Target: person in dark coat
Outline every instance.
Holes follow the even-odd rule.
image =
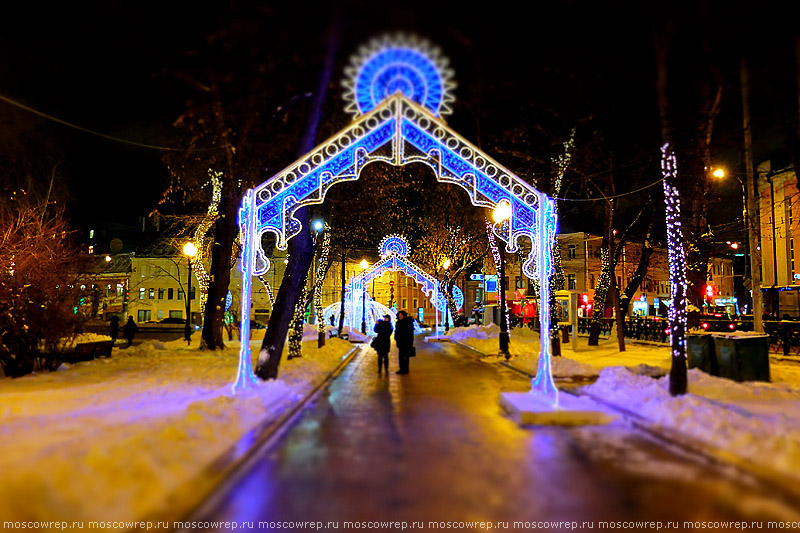
[[[394,336],[399,352],[399,370],[397,374],[409,374],[409,365],[410,353],[413,348],[414,342],[414,332],[413,321],[405,311],[399,311]]]
[[[133,340],[138,328],[131,315],[123,328],[125,338],[128,342],[127,347],[132,346]]]
[[[378,373],[381,374],[383,368],[388,373],[388,355],[391,345],[391,337],[393,330],[389,314],[383,316],[383,320],[379,321],[375,324],[374,331],[377,335],[371,345],[378,354]]]
[[[119,323],[119,317],[115,315],[111,317],[110,324],[110,336],[115,344],[119,335],[120,326]]]

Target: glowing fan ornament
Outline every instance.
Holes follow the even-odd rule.
[[[411,100],[425,107],[438,117],[453,113],[449,105],[455,101],[451,91],[456,87],[453,80],[454,72],[448,66],[448,60],[425,40],[417,37],[400,35],[384,36],[373,40],[359,49],[358,53],[351,57],[350,65],[345,69],[346,78],[343,83],[345,89],[344,98],[347,103],[346,111],[356,118],[371,111],[387,98],[399,92]]]

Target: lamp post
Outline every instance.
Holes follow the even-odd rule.
[[[745,276],[749,265],[752,296],[751,300],[755,331],[763,333],[761,282],[761,267],[759,249],[757,222],[751,218],[750,213],[755,211],[756,199],[752,187],[748,187],[752,182],[752,169],[748,166],[747,184],[737,175],[733,173],[727,173],[724,168],[720,167],[713,168],[712,175],[718,179],[722,179],[731,174],[739,183],[742,191],[743,201],[743,215],[745,223],[745,228],[747,237],[745,255],[750,260],[745,262]]]
[[[443,261],[442,266],[445,271],[445,285],[444,289],[445,291],[444,298],[445,308],[444,313],[444,317],[445,333],[449,332],[449,305],[448,296],[449,274],[449,268],[451,263],[449,258],[445,258],[444,263]]]
[[[506,312],[505,275],[505,268],[504,251],[501,245],[500,250],[500,277],[499,281],[500,285],[501,315],[500,323],[499,346],[500,352],[507,360],[510,359],[508,326]],[[496,223],[501,225],[511,217],[511,206],[505,199],[498,203],[493,212],[493,219]],[[540,309],[540,313],[544,311]]]
[[[361,326],[362,334],[366,335],[366,309],[365,305],[366,293],[366,286],[365,281],[362,277],[362,321]],[[365,271],[369,266],[368,262],[364,258],[359,266]]]
[[[191,261],[193,257],[195,257],[197,253],[197,247],[190,241],[184,245],[183,250],[184,255],[187,257],[188,270],[187,285],[187,289],[185,293],[186,311],[186,317],[184,334],[187,344],[190,344],[191,340],[191,327],[190,323],[191,313],[191,303],[190,299],[192,282],[191,284],[192,268]]]

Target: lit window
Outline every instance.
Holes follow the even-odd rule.
[[[148,292],[148,299],[154,299],[155,297],[155,290],[152,288],[150,288]]]
[[[140,288],[139,291],[139,299],[141,300],[145,299],[145,288]]]
[[[93,254],[94,250],[94,248],[91,244],[88,248],[88,252],[89,254]]]
[[[568,259],[575,259],[576,257],[576,245],[572,244],[568,245]]]

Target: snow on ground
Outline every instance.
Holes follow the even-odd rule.
[[[238,363],[238,342],[229,343],[227,350],[213,352],[187,348],[183,340],[169,342],[147,341],[128,349],[114,349],[112,357],[73,365],[64,371],[0,380],[0,515],[5,520],[128,520],[151,516],[188,502],[169,501],[169,496],[192,487],[203,491],[210,482],[202,470],[231,447],[251,429],[277,416],[330,373],[353,346],[342,339],[329,339],[323,349],[317,350],[316,341],[303,343],[303,358],[282,361],[279,380],[263,383],[251,391],[234,395],[231,389]],[[250,346],[256,354],[260,343],[253,342]],[[193,337],[193,346],[199,345],[199,333]]]
[[[589,347],[587,338],[578,337],[578,350],[573,351],[569,344],[562,345],[562,357],[553,357],[553,374],[557,377],[599,375],[597,382],[580,389],[622,408],[635,412],[654,422],[758,464],[765,465],[775,471],[800,478],[800,362],[772,355],[770,362],[772,383],[756,382],[738,383],[727,379],[710,376],[697,369],[689,369],[689,394],[675,398],[668,395],[668,377],[650,378],[644,373],[661,374],[668,372],[671,362],[669,348],[664,345],[627,343],[625,352],[619,352],[616,338],[601,341],[598,347]],[[527,329],[513,329],[511,333],[511,363],[535,373],[539,349],[538,334]],[[487,354],[497,354],[499,327],[474,327],[452,330],[450,337]],[[485,361],[497,361],[501,358],[486,358]],[[577,370],[571,374],[573,364]]]
[[[739,384],[726,379],[710,376],[696,369],[689,370],[689,394],[672,398],[668,391],[668,378],[653,379],[646,376],[636,375],[623,368],[603,368],[597,382],[581,389],[609,402],[637,413],[663,426],[673,429],[755,463],[765,465],[778,472],[800,479],[800,388],[796,385],[752,382]]]

